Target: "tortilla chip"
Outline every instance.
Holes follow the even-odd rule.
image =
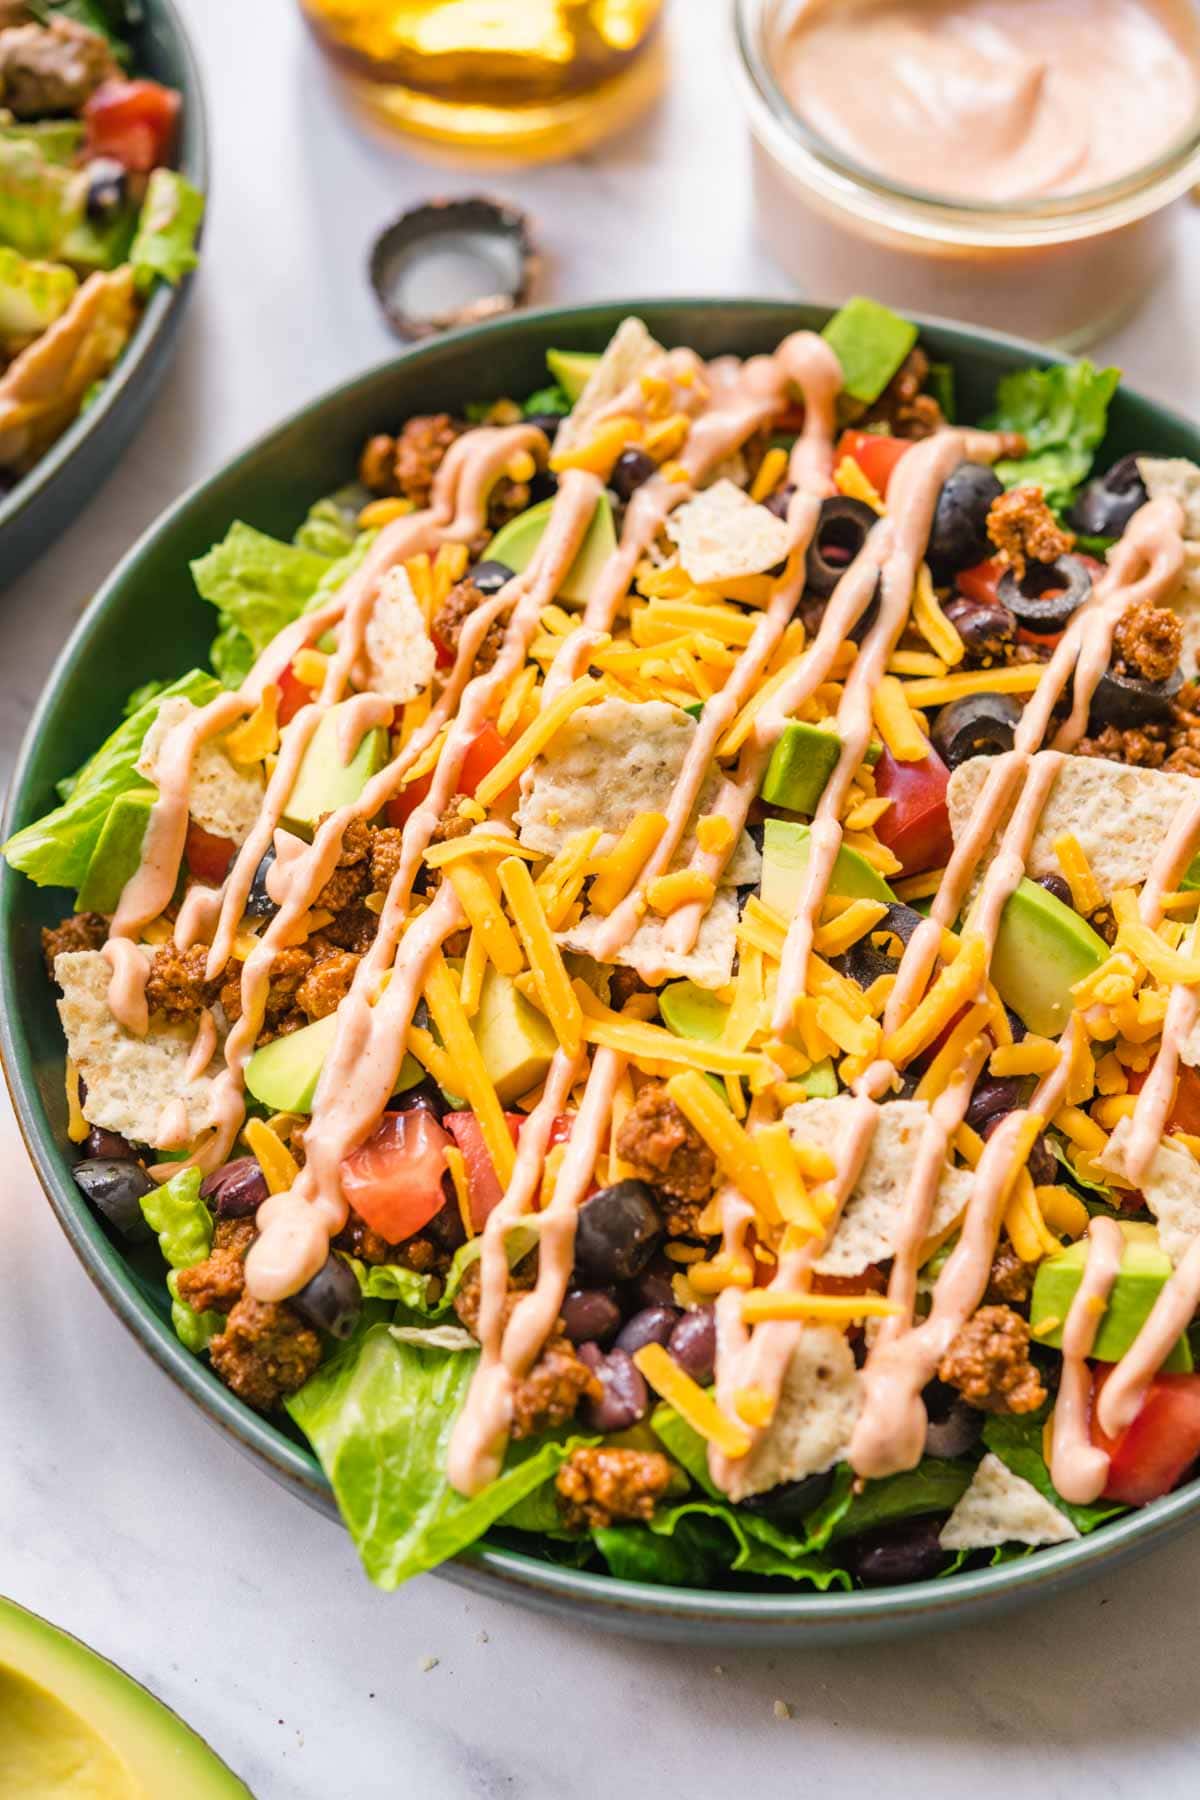
[[[1072,757],[1065,761],[1041,814],[1026,867],[1030,878],[1061,873],[1052,845],[1062,833],[1072,833],[1083,850],[1106,900],[1117,887],[1142,885],[1183,800],[1195,792],[1192,777],[1127,766],[1098,758]],[[961,764],[950,775],[947,797],[952,833],[957,842],[971,820],[993,759],[977,756]],[[977,888],[1001,838],[997,831],[977,868],[974,884]]]
[[[58,1007],[70,1055],[86,1087],[85,1115],[90,1123],[118,1133],[135,1143],[155,1145],[164,1109],[178,1099],[185,1103],[192,1137],[217,1122],[214,1094],[216,1074],[224,1064],[219,1048],[207,1071],[188,1081],[185,1069],[196,1034],[194,1025],[171,1025],[156,1016],[144,1038],[129,1033],[111,1016],[106,999],[112,969],[100,951],[66,952],[55,958],[55,980],[63,991]]]
[[[574,407],[559,427],[554,440],[555,455],[562,455],[579,448],[592,437],[592,421],[598,413],[607,407],[664,353],[640,319],[630,316],[619,325]]]
[[[1163,458],[1137,457],[1137,466],[1151,500],[1169,495],[1179,501],[1184,513],[1184,535],[1188,538],[1200,538],[1200,466],[1186,458]]]
[[[1037,1546],[1067,1542],[1080,1536],[1074,1524],[1027,1481],[1013,1473],[999,1457],[990,1452],[983,1457],[971,1483],[938,1536],[942,1548],[953,1551],[993,1548],[1013,1541]]]
[[[841,1458],[849,1442],[861,1408],[860,1380],[847,1337],[831,1325],[808,1325],[801,1331],[783,1383],[779,1404],[772,1423],[748,1455],[733,1464],[728,1494],[735,1503],[749,1496],[830,1468]]]
[[[1165,603],[1180,619],[1182,634],[1180,665],[1186,678],[1193,678],[1200,669],[1200,542],[1188,540],[1184,543],[1185,561],[1178,587]]]
[[[664,526],[667,534],[679,547],[680,562],[690,578],[699,585],[711,585],[765,572],[786,560],[790,542],[788,526],[733,483],[721,479],[673,513]]]
[[[1137,1183],[1158,1226],[1159,1243],[1173,1264],[1177,1264],[1200,1233],[1200,1167],[1188,1150],[1168,1138],[1161,1142],[1145,1174]],[[1125,1150],[1132,1131],[1132,1120],[1124,1119],[1118,1123],[1097,1163],[1098,1167],[1124,1175]]]
[[[718,989],[731,981],[739,908],[735,894],[730,889],[719,890],[701,923],[694,949],[684,954],[667,948],[667,921],[649,913],[625,945],[610,959],[615,964],[634,968],[645,980],[655,983],[663,979],[685,977],[704,989]],[[593,955],[596,937],[606,921],[592,913],[558,935],[558,942],[567,949]]]
[[[201,829],[240,846],[250,834],[260,816],[265,784],[260,769],[236,766],[215,739],[201,745],[193,760],[189,798],[189,815]],[[156,770],[158,757],[166,734],[195,710],[191,701],[179,695],[164,701],[144,739],[137,763],[137,771],[157,786]]]
[[[828,1246],[813,1266],[821,1274],[847,1276],[858,1275],[869,1266],[894,1255],[907,1183],[915,1163],[922,1128],[929,1115],[929,1106],[914,1100],[886,1101],[879,1110],[879,1122],[861,1172]],[[844,1140],[855,1102],[847,1095],[832,1099],[799,1102],[782,1115],[794,1140],[835,1152]],[[930,1236],[945,1231],[968,1205],[973,1179],[971,1171],[944,1166],[932,1210]]]
[[[367,674],[366,686],[399,706],[414,698],[430,684],[436,665],[436,650],[427,630],[424,614],[404,567],[392,568],[384,578],[363,637]]]
[[[661,701],[635,703],[610,698],[572,714],[528,774],[517,815],[521,843],[553,856],[569,837],[596,824],[602,828],[595,855],[607,854],[630,821],[644,811],[666,812],[688,750],[697,729],[697,721],[678,708]],[[762,861],[749,836],[744,833],[722,879],[727,886],[757,883]],[[714,763],[702,787],[692,821],[709,810],[722,775]],[[689,864],[695,849],[694,823],[685,835],[672,866],[678,868]]]

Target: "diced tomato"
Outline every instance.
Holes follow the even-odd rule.
[[[860,1273],[853,1276],[824,1275],[815,1272],[811,1281],[811,1291],[816,1294],[848,1296],[867,1294],[884,1295],[887,1290],[887,1278],[877,1265],[870,1264]]]
[[[466,751],[456,792],[473,798],[478,785],[507,751],[508,745],[489,721],[479,732]],[[431,773],[407,785],[387,804],[388,821],[392,826],[402,827],[408,818],[427,797],[432,787],[434,777]]]
[[[473,1225],[477,1231],[482,1229],[489,1215],[502,1198],[502,1188],[476,1116],[470,1112],[452,1112],[445,1115],[444,1124],[463,1156]],[[515,1145],[525,1115],[506,1112],[505,1117]]]
[[[1032,632],[1023,626],[1018,626],[1016,636],[1018,642],[1037,648],[1053,651],[1061,640],[1063,633],[1041,634]]]
[[[958,591],[967,598],[979,604],[989,604],[996,601],[999,582],[1004,573],[1004,566],[996,556],[957,573],[955,580]]]
[[[428,796],[433,785],[433,772],[426,775],[402,787],[396,795],[386,803],[386,813],[389,825],[402,828],[409,817]]]
[[[170,160],[181,107],[181,94],[150,79],[105,81],[92,95],[84,107],[86,159],[112,157],[133,173],[146,173]]]
[[[885,747],[875,768],[876,794],[890,798],[893,803],[874,825],[877,837],[901,862],[905,876],[944,866],[951,852],[952,842],[946,798],[949,771],[931,745],[927,757],[918,762],[900,763]]]
[[[1143,1505],[1172,1491],[1200,1455],[1200,1373],[1155,1376],[1140,1410],[1130,1426],[1115,1440],[1106,1437],[1095,1418],[1095,1400],[1112,1372],[1112,1364],[1097,1372],[1091,1428],[1092,1441],[1108,1452],[1111,1460],[1104,1498],[1132,1505]]]
[[[369,1227],[391,1243],[402,1242],[420,1230],[440,1209],[447,1195],[441,1182],[446,1169],[445,1150],[450,1138],[428,1107],[416,1106],[404,1111],[387,1113],[370,1137],[341,1162],[341,1179],[345,1198]]]
[[[236,845],[231,841],[207,832],[193,821],[189,821],[185,845],[185,859],[192,874],[199,882],[218,887],[224,880],[236,850]]]
[[[301,708],[312,701],[313,695],[310,689],[300,682],[289,663],[278,679],[280,694],[277,717],[280,726],[286,726]]]
[[[1180,1131],[1187,1134],[1200,1136],[1200,1072],[1180,1063],[1174,1097],[1166,1123],[1166,1132]],[[1128,1092],[1138,1094],[1145,1084],[1149,1071],[1127,1071]]]
[[[834,455],[834,468],[847,456],[856,463],[881,496],[886,495],[888,485],[897,463],[912,446],[911,441],[882,434],[845,429],[839,438]]]
[[[577,1115],[573,1113],[564,1115],[557,1115],[553,1121],[547,1143],[547,1150],[569,1141],[575,1119]]]

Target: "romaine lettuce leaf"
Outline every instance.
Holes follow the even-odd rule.
[[[593,1538],[611,1573],[619,1578],[680,1586],[707,1586],[724,1574],[778,1577],[813,1585],[823,1591],[835,1583],[849,1589],[850,1575],[818,1554],[806,1552],[798,1539],[791,1540],[792,1554],[769,1544],[756,1528],[764,1522],[724,1501],[698,1498],[658,1511],[647,1525],[620,1524],[594,1530]]]
[[[475,1352],[437,1350],[395,1340],[386,1324],[370,1326],[323,1366],[286,1404],[288,1412],[310,1441],[332,1485],[345,1522],[371,1579],[388,1590],[452,1557],[476,1542],[494,1522],[552,1476],[568,1453],[569,1443],[543,1440],[513,1445],[504,1472],[479,1495],[465,1498],[450,1487],[445,1470],[451,1432],[478,1359]]]
[[[115,797],[143,781],[135,767],[142,743],[164,698],[181,695],[202,706],[218,694],[219,685],[210,674],[194,669],[162,690],[124,720],[72,780],[69,795],[57,809],[14,834],[0,849],[10,865],[40,885],[79,889]]]
[[[1042,1453],[1043,1432],[1049,1409],[1048,1403],[1036,1412],[1023,1415],[1001,1414],[989,1415],[983,1427],[983,1441],[1014,1473],[1029,1482],[1053,1505],[1069,1518],[1082,1535],[1086,1535],[1098,1526],[1128,1510],[1123,1504],[1101,1500],[1091,1505],[1081,1506],[1066,1502],[1055,1488]]]
[[[995,465],[996,473],[1007,488],[1029,483],[1041,487],[1050,506],[1062,509],[1090,472],[1093,457],[1105,434],[1108,406],[1121,378],[1119,368],[1098,369],[1087,359],[1066,365],[1016,371],[1002,379],[997,388],[995,412],[984,423],[987,428],[1023,433],[1029,449],[1023,458],[1003,460]]]
[[[924,1457],[916,1469],[864,1483],[861,1493],[854,1493],[854,1475],[847,1464],[838,1464],[833,1491],[808,1519],[810,1546],[819,1548],[911,1518],[951,1511],[969,1484],[974,1470],[969,1462]]]
[[[138,288],[145,293],[159,277],[173,286],[198,265],[196,242],[205,207],[204,196],[179,172],[160,166],[151,174],[129,254]]]
[[[78,281],[73,271],[63,265],[26,258],[10,247],[0,245],[0,342],[15,346],[40,334],[66,311],[78,287]]]
[[[343,579],[350,561],[346,555],[335,559],[279,540],[240,521],[233,523],[224,540],[190,566],[198,593],[218,610],[220,627],[211,651],[212,665],[226,687],[237,687],[274,636],[307,609],[327,578]]]
[[[188,1167],[141,1199],[141,1210],[148,1224],[157,1234],[160,1250],[170,1269],[167,1285],[172,1297],[172,1322],[177,1335],[187,1348],[198,1355],[207,1345],[212,1336],[224,1329],[225,1316],[216,1311],[196,1312],[186,1301],[179,1299],[175,1282],[176,1271],[196,1265],[209,1255],[213,1237],[213,1221],[207,1205],[200,1197],[201,1171]]]
[[[72,166],[83,143],[85,132],[81,122],[74,119],[48,119],[29,121],[17,121],[9,115],[0,115],[0,140],[30,143],[45,161],[65,167]]]

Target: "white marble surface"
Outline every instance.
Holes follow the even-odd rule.
[[[610,1800],[610,1796],[733,1792],[960,1795],[1032,1790],[1043,1800],[1086,1795],[1179,1797],[1196,1793],[1195,1629],[1200,1597],[1200,1545],[1195,1538],[1067,1599],[970,1632],[898,1646],[774,1656],[634,1645],[542,1621],[424,1578],[390,1598],[369,1590],[341,1533],[285,1495],[192,1412],[114,1321],[67,1250],[30,1170],[3,1100],[0,1195],[0,1588],[108,1652],[189,1717],[265,1800],[367,1800],[379,1796]],[[119,472],[41,564],[3,597],[0,743],[6,769],[54,652],[95,584],[163,506],[287,410],[391,350],[362,278],[371,233],[415,197],[478,188],[480,177],[431,169],[358,134],[337,106],[287,0],[182,0],[208,75],[216,148],[215,191],[205,263],[180,354],[155,411]],[[542,294],[548,301],[650,293],[786,293],[786,285],[751,241],[743,135],[727,80],[722,0],[676,0],[676,27],[688,23],[668,104],[619,145],[567,167],[485,180],[533,209],[548,255]],[[1200,407],[1200,373],[1186,300],[1200,268],[1200,214],[1183,213],[1181,268],[1110,352],[1151,392],[1180,406]]]

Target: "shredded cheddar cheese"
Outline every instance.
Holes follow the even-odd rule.
[[[711,878],[687,869],[659,876],[647,888],[647,898],[652,909],[662,916],[667,916],[687,904],[696,903],[708,908],[716,892]]]
[[[1086,918],[1097,911],[1103,903],[1103,895],[1083,849],[1073,833],[1062,833],[1054,841],[1053,849],[1063,876],[1069,886],[1074,909]]]
[[[742,1317],[745,1324],[756,1324],[771,1320],[798,1320],[848,1324],[866,1319],[897,1316],[902,1310],[898,1304],[878,1294],[838,1295],[803,1293],[777,1293],[768,1287],[746,1295],[742,1301]]]
[[[275,1194],[290,1191],[298,1176],[299,1166],[287,1147],[271,1128],[262,1119],[249,1119],[243,1129],[243,1137],[258,1162],[270,1193]]]
[[[611,851],[597,862],[595,875],[590,893],[591,910],[604,916],[611,913],[633,888],[645,864],[666,831],[668,821],[664,813],[645,811],[636,815],[625,828]]]
[[[423,993],[447,1055],[450,1078],[447,1084],[452,1092],[461,1092],[478,1118],[483,1138],[502,1186],[506,1186],[512,1174],[516,1154],[503,1111],[443,956],[439,952],[431,962]],[[419,1060],[424,1061],[415,1045],[416,1033],[410,1027],[410,1041]]]
[[[735,1459],[745,1456],[752,1446],[752,1440],[744,1429],[727,1418],[708,1394],[671,1359],[660,1344],[647,1344],[634,1353],[633,1361],[648,1384],[698,1433],[729,1457]]]
[[[541,907],[527,865],[517,857],[511,857],[499,864],[499,878],[528,962],[540,1003],[564,1051],[571,1056],[577,1055],[581,1044],[583,1020],[580,1005]]]
[[[536,758],[566,721],[579,709],[602,697],[601,684],[593,678],[582,675],[540,711],[521,736],[476,786],[476,798],[484,807],[490,807]]]

